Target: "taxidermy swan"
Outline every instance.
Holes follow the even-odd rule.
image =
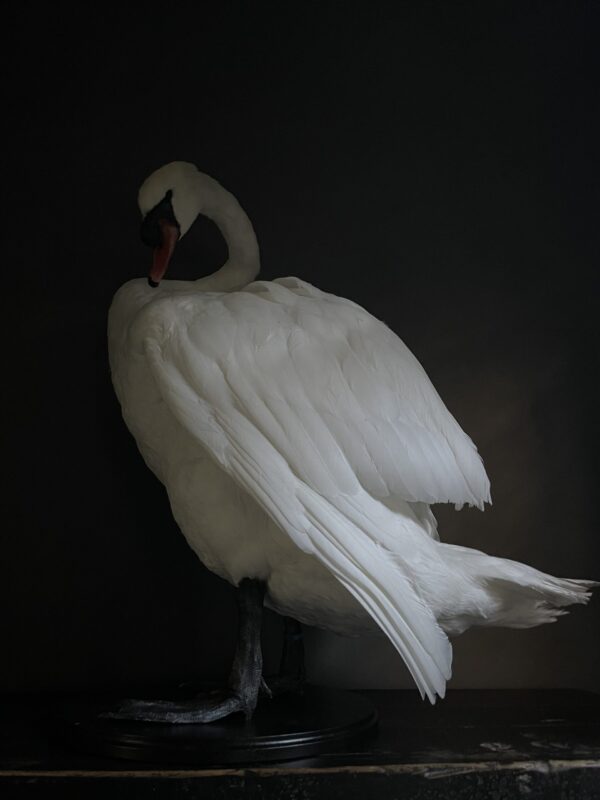
[[[221,696],[200,696],[184,703],[130,701],[118,714],[128,718],[182,722],[210,721],[236,711],[252,714],[263,683],[260,632],[262,603],[295,620],[348,635],[379,629],[390,639],[407,666],[422,696],[442,698],[452,669],[450,637],[474,625],[524,628],[555,620],[569,604],[587,602],[593,582],[552,577],[522,564],[439,541],[432,503],[482,506],[490,500],[490,484],[476,447],[448,411],[417,359],[391,330],[354,302],[324,292],[295,277],[258,282],[259,251],[253,227],[235,197],[190,163],[173,162],[150,174],[139,191],[143,241],[155,250],[149,278],[131,280],[117,291],[110,309],[108,331],[112,379],[127,424],[147,465],[166,487],[173,514],[189,544],[207,568],[239,588],[240,633],[228,691]],[[177,242],[201,213],[218,225],[229,248],[228,260],[215,274],[193,281],[162,281]]]

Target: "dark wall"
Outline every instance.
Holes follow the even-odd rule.
[[[121,420],[108,373],[105,333],[107,307],[118,285],[147,271],[150,256],[138,239],[137,188],[149,171],[172,159],[191,160],[239,196],[260,237],[264,278],[293,274],[361,303],[393,328],[421,360],[450,409],[479,446],[491,477],[494,506],[484,513],[439,507],[441,537],[529,563],[560,576],[600,578],[600,548],[595,497],[597,482],[597,290],[598,132],[597,112],[599,8],[597,3],[328,3],[268,4],[165,4],[152,16],[140,9],[62,11],[19,4],[5,21],[8,95],[4,126],[12,136],[4,188],[3,272],[6,453],[2,657],[0,682],[3,688],[100,686],[225,674],[234,639],[233,591],[199,565],[171,519],[165,492],[144,466]],[[454,686],[553,685],[600,687],[600,607],[597,602],[552,626],[530,631],[471,632],[456,641]],[[385,640],[374,645],[313,631],[307,636],[312,677],[348,685],[409,685],[404,668]],[[204,222],[182,242],[171,275],[188,278],[215,270],[225,253],[217,230]],[[280,628],[273,614],[268,621],[267,660],[274,664]]]

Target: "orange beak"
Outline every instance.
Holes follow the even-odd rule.
[[[178,226],[164,219],[159,219],[159,225],[161,232],[161,244],[153,250],[153,263],[149,275],[148,281],[151,286],[157,287],[164,276],[166,272],[180,234]]]

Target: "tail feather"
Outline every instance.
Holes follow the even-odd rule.
[[[461,618],[454,620],[453,632],[457,633],[472,625],[527,628],[555,621],[558,617],[568,613],[563,607],[575,604],[586,604],[591,596],[591,590],[599,585],[597,581],[558,578],[516,561],[489,556],[482,552],[452,545],[445,545],[445,560],[451,563],[452,569],[461,571],[469,588],[466,595],[471,601],[462,610]]]
[[[556,621],[558,617],[568,613],[563,607],[575,604],[585,604],[589,601],[594,583],[589,581],[579,581],[572,579],[558,579],[524,566],[521,576],[513,578],[492,577],[484,579],[495,604],[500,603],[487,624],[517,628],[527,628]]]

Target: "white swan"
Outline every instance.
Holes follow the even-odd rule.
[[[416,358],[390,329],[353,302],[322,291],[292,276],[270,282],[254,281],[259,271],[259,247],[250,221],[234,197],[193,165],[176,161],[154,172],[139,189],[139,204],[143,217],[142,238],[155,249],[150,279],[131,280],[117,291],[109,313],[109,348],[113,382],[126,421],[148,466],[166,486],[175,519],[193,550],[208,568],[236,586],[258,582],[266,588],[265,602],[278,611],[306,623],[353,635],[380,627],[399,651],[423,697],[443,696],[450,675],[452,650],[448,638],[475,624],[526,627],[555,620],[570,603],[586,603],[593,581],[557,579],[522,564],[439,542],[431,504],[441,502],[482,506],[490,500],[488,477],[475,447],[445,406]],[[220,271],[194,282],[162,281],[177,239],[185,234],[200,213],[214,220],[227,242],[230,257]],[[129,716],[186,721],[214,718],[238,709],[252,713],[258,688],[254,677],[243,704],[221,704],[216,711],[176,714],[168,707],[129,707]],[[234,680],[231,694],[244,694]]]

